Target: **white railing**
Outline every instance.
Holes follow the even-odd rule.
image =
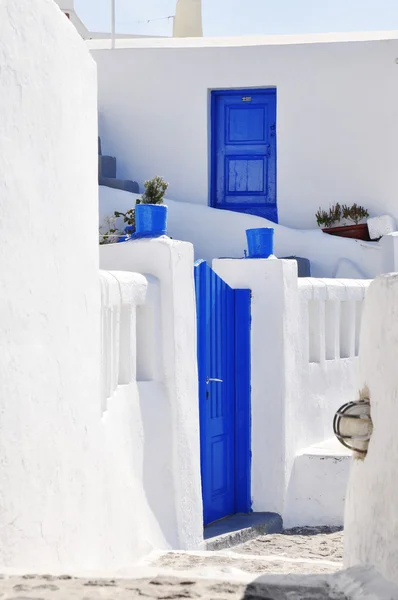
[[[146,300],[148,284],[147,278],[139,274],[127,272],[100,271],[101,303],[101,371],[102,375],[101,388],[101,399],[102,411],[106,410],[108,400],[115,392],[119,385],[126,385],[136,379],[137,367],[137,307],[145,304]]]
[[[303,338],[307,347],[309,363],[322,363],[329,360],[337,360],[356,357],[358,355],[360,330],[363,304],[367,288],[370,284],[370,280],[328,279],[302,278],[298,280],[303,328]]]

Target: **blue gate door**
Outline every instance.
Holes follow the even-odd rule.
[[[257,215],[277,222],[276,183],[276,88],[271,89],[216,91],[212,92],[212,178],[211,203],[214,207]]]
[[[197,310],[198,362],[202,485],[205,525],[237,512],[249,512],[251,504],[250,497],[250,290],[233,290],[202,260],[195,265],[195,278]]]

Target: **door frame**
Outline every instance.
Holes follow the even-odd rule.
[[[217,182],[216,178],[217,174],[216,163],[216,106],[217,97],[227,95],[229,96],[237,94],[241,95],[262,95],[266,94],[275,95],[277,103],[277,88],[273,86],[262,88],[232,88],[211,90],[210,115],[210,201],[209,206],[216,208],[217,196]],[[277,154],[276,155],[275,178],[275,204],[277,208],[277,191],[278,187],[277,174]],[[275,139],[276,151],[277,152],[277,136]],[[278,218],[276,218],[276,223],[278,222]],[[276,211],[276,217],[278,214]]]
[[[235,514],[251,512],[251,410],[251,291],[247,289],[232,289],[234,307],[233,311],[234,329],[234,405],[235,409],[234,444],[235,467],[234,480]],[[207,335],[203,328],[198,328],[197,335],[198,381],[199,385],[198,390],[200,437],[201,476],[203,476],[202,467],[205,461],[204,454],[206,450],[203,446],[204,432],[202,428],[206,425],[205,413],[206,409],[206,391],[205,354],[209,351]],[[207,287],[207,278],[206,271],[213,270],[207,264],[205,260],[197,260],[195,264],[195,284],[196,304],[208,301],[206,297]],[[240,363],[238,358],[242,355],[250,357],[247,362]]]
[[[235,507],[236,513],[246,513],[251,512],[252,503],[251,492],[251,372],[251,302],[252,292],[247,289],[235,289],[235,411]],[[243,354],[249,357],[249,362],[242,364],[238,362],[240,354],[237,349],[243,350]],[[249,300],[246,299],[249,294]]]

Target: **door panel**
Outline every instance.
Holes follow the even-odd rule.
[[[212,103],[212,205],[217,208],[226,209],[255,214],[277,222],[276,189],[276,90],[262,90],[227,92],[213,92]]]
[[[221,518],[250,509],[250,290],[233,290],[202,260],[195,264],[195,280],[197,311],[198,366],[202,489],[205,525]],[[239,375],[236,369],[239,360]]]
[[[201,448],[202,489],[204,508],[204,520],[205,524],[235,513],[235,409],[234,362],[234,292],[203,260],[195,269],[195,277],[197,300],[199,388]]]

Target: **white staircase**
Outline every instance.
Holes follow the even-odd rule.
[[[304,449],[297,454],[295,460],[288,488],[283,520],[284,528],[308,526],[342,526],[344,519],[344,504],[351,460],[351,452],[340,444],[334,437],[321,443],[315,444]]]

